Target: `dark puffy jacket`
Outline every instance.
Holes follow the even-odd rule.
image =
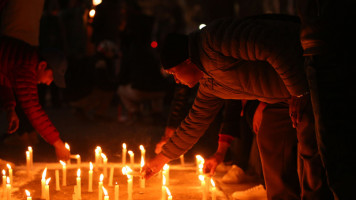
[[[22,41],[4,36],[0,38],[0,94],[1,106],[5,108],[12,108],[16,106],[15,97],[16,95],[17,100],[25,113],[32,125],[38,132],[48,143],[52,144],[59,139],[59,133],[46,114],[39,103],[37,87],[37,73],[36,69],[39,61],[37,50],[33,47]]]
[[[194,145],[208,127],[224,104],[224,99],[236,99],[257,100],[268,103],[287,102],[290,97],[302,94],[309,90],[303,66],[302,50],[299,39],[299,23],[282,16],[268,16],[253,17],[242,20],[232,19],[219,19],[198,32],[192,33],[189,37],[189,52],[190,58],[205,74],[201,80],[197,95],[189,114],[177,129],[176,133],[164,147],[162,153],[172,159],[176,158]]]

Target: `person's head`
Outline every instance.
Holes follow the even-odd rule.
[[[168,73],[173,75],[175,79],[176,83],[187,85],[188,87],[192,87],[198,83],[203,76],[203,72],[189,59],[188,36],[180,34],[168,34],[163,44],[160,55],[161,63],[164,70]]]
[[[54,80],[55,85],[58,87],[64,88],[66,84],[65,83],[65,74],[67,67],[67,62],[65,57],[62,53],[57,50],[53,49],[48,49],[46,50],[41,52],[41,58],[38,64],[37,69],[37,77],[36,77],[39,84],[43,84],[50,85]]]

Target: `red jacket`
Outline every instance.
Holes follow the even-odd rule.
[[[46,114],[39,103],[37,87],[37,74],[36,70],[39,60],[38,52],[35,47],[33,47],[22,41],[8,37],[1,37],[0,40],[0,105],[6,109],[13,107],[16,105],[15,97],[27,116],[32,125],[37,131],[48,143],[52,144],[59,139],[59,133]]]

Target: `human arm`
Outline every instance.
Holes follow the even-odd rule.
[[[8,127],[7,132],[10,134],[14,133],[19,127],[19,119],[16,113],[14,108],[9,108],[11,109],[7,109],[6,114],[7,115]]]
[[[19,126],[19,120],[17,115],[15,111],[15,108],[16,104],[13,92],[11,86],[10,82],[7,77],[3,76],[0,72],[0,103],[1,107],[5,110],[7,118],[8,123],[8,127],[7,132],[11,134],[17,130]]]

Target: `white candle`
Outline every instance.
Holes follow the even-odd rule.
[[[113,186],[113,179],[114,171],[114,167],[111,167],[110,170],[109,181],[108,185],[111,186]]]
[[[103,169],[104,173],[104,177],[107,177],[107,163],[108,161],[107,156],[103,153],[101,153],[101,157],[103,162],[104,171]]]
[[[133,190],[133,176],[129,175],[127,175],[128,191],[128,200],[132,200]]]
[[[166,187],[166,191],[168,196],[168,200],[172,200],[172,196],[170,191],[168,187]]]
[[[185,165],[184,160],[184,155],[183,153],[180,157],[181,166],[184,166]]]
[[[6,172],[7,171],[3,170],[2,171],[3,176],[2,177],[3,191],[5,191],[6,187],[6,181],[7,179]]]
[[[30,164],[31,166],[30,159],[30,152],[28,151],[26,151],[26,162],[27,174],[29,178],[31,175]]]
[[[62,165],[62,186],[66,186],[67,185],[66,182],[66,163],[60,160],[60,162]]]
[[[8,176],[7,179],[6,184],[7,182],[6,187],[6,195],[7,193],[6,197],[7,195],[7,200],[11,200],[11,188],[10,179]]]
[[[46,178],[47,168],[45,168],[42,174],[41,185],[41,198],[44,199],[45,199],[45,188]]]
[[[103,196],[103,190],[102,189],[104,176],[105,175],[101,174],[99,179],[98,188],[98,192],[99,190],[98,195],[98,200],[102,200]]]
[[[140,145],[139,147],[141,151],[141,160],[142,158],[145,159],[145,149],[143,145]]]
[[[216,189],[215,184],[212,178],[210,179],[211,181],[211,186],[212,184],[211,192],[212,200],[216,200]]]
[[[107,190],[103,187],[102,188],[104,195],[104,200],[109,200],[109,198]]]
[[[81,181],[80,174],[81,176],[81,171],[79,168],[77,171],[77,176],[76,180],[77,186],[77,198],[80,199],[81,199]]]
[[[202,156],[198,155],[196,155],[196,173],[199,174],[200,174],[200,170],[201,164],[204,164],[204,160]]]
[[[165,176],[166,181],[166,185],[169,185],[169,165],[167,164],[165,164],[163,168],[162,175],[163,176]]]
[[[60,187],[59,176],[59,171],[57,168],[55,171],[56,185],[56,191],[60,191]]]
[[[32,198],[30,192],[27,190],[25,190],[26,196],[27,196],[27,200],[32,200]]]
[[[166,188],[165,183],[166,185],[166,179],[164,175],[162,175],[162,183],[161,196],[161,200],[166,200]]]
[[[124,142],[122,145],[122,164],[125,165],[126,163],[126,158],[127,150],[126,145]]]
[[[30,159],[30,169],[34,168],[33,167],[33,150],[31,146],[28,146],[29,155]]]
[[[134,155],[133,151],[129,150],[128,153],[130,156],[130,164],[132,168],[134,165]]]
[[[98,150],[99,146],[97,146],[95,150],[95,165],[98,166],[99,162],[99,158],[100,154],[99,153],[99,148]]]
[[[45,188],[45,198],[46,200],[50,200],[49,189],[49,183],[51,179],[52,178],[48,178],[46,181]]]
[[[203,175],[199,175],[199,178],[201,182],[202,196],[202,200],[207,200],[207,192],[205,178]]]
[[[115,200],[119,200],[119,184],[118,186],[117,181],[114,188],[114,193],[115,191],[114,195],[115,193],[114,197],[115,195]]]
[[[145,188],[145,178],[144,177],[140,177],[140,188]],[[141,157],[141,166],[140,164],[141,168],[141,172],[142,170],[143,165],[144,167],[145,162],[144,161],[144,157]]]
[[[93,192],[92,186],[93,178],[93,166],[92,162],[90,162],[89,177],[88,186],[88,190],[89,192]]]

